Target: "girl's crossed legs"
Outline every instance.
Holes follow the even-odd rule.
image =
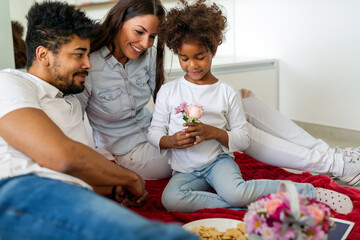
[[[162,202],[166,209],[170,211],[192,212],[199,209],[208,208],[246,207],[250,203],[256,200],[260,197],[272,193],[277,192],[282,181],[278,180],[254,180],[246,181],[243,179],[238,166],[234,161],[232,157],[226,154],[218,155],[217,160],[208,167],[200,171],[196,171],[191,173],[177,173],[171,178],[162,195]],[[315,189],[311,184],[299,183],[294,183],[299,193],[311,198],[316,198]],[[208,192],[211,187],[215,189],[216,193]]]

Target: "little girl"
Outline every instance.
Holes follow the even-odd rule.
[[[240,93],[226,83],[222,82],[211,73],[212,59],[223,39],[223,31],[226,25],[226,18],[218,6],[214,3],[208,7],[203,0],[197,0],[190,6],[185,0],[181,0],[182,8],[174,8],[169,11],[165,22],[161,27],[159,33],[159,39],[163,40],[171,50],[178,55],[181,68],[185,72],[185,76],[162,86],[158,94],[152,121],[149,129],[148,138],[149,142],[161,151],[171,151],[170,165],[174,171],[172,176],[162,195],[162,202],[168,211],[190,212],[204,208],[218,208],[243,207],[263,196],[272,193],[277,192],[281,181],[275,180],[255,180],[245,181],[242,177],[239,167],[234,161],[233,151],[243,151],[249,147],[250,142],[247,131],[247,124],[243,111]],[[346,214],[353,210],[352,200],[347,196],[327,189],[315,188],[310,184],[302,183],[294,183],[299,193],[329,205],[335,211]],[[200,122],[185,122],[181,112],[190,104],[202,106],[200,112],[201,117]],[[217,193],[208,192],[212,187]],[[184,119],[192,117],[186,114]]]

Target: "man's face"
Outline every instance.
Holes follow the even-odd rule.
[[[60,48],[58,54],[51,54],[52,58],[52,66],[51,70],[53,82],[52,80],[51,84],[53,85],[66,95],[67,94],[74,94],[82,92],[84,88],[85,79],[88,74],[87,70],[91,68],[91,64],[88,56],[90,49],[90,39],[82,39],[75,35],[74,35],[71,41]]]

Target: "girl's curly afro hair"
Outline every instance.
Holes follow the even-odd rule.
[[[179,0],[183,7],[176,7],[171,9],[168,13],[165,21],[159,28],[159,39],[165,43],[171,50],[177,54],[177,51],[183,42],[196,41],[200,42],[203,46],[209,50],[214,54],[216,52],[217,46],[223,42],[224,36],[224,32],[227,22],[226,18],[217,4],[207,5],[205,0],[196,0],[193,4],[189,5],[186,0]]]

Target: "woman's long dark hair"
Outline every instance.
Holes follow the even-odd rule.
[[[124,22],[134,17],[138,16],[151,14],[157,16],[161,24],[165,17],[165,10],[163,6],[159,0],[119,0],[109,11],[104,21],[101,25],[101,30],[98,38],[91,42],[91,52],[99,50],[104,46],[110,46],[110,53],[105,57],[108,58],[114,53],[115,49],[114,39],[121,28]],[[157,93],[164,82],[164,43],[158,39],[157,44],[156,69],[156,84],[153,98],[155,103]]]

